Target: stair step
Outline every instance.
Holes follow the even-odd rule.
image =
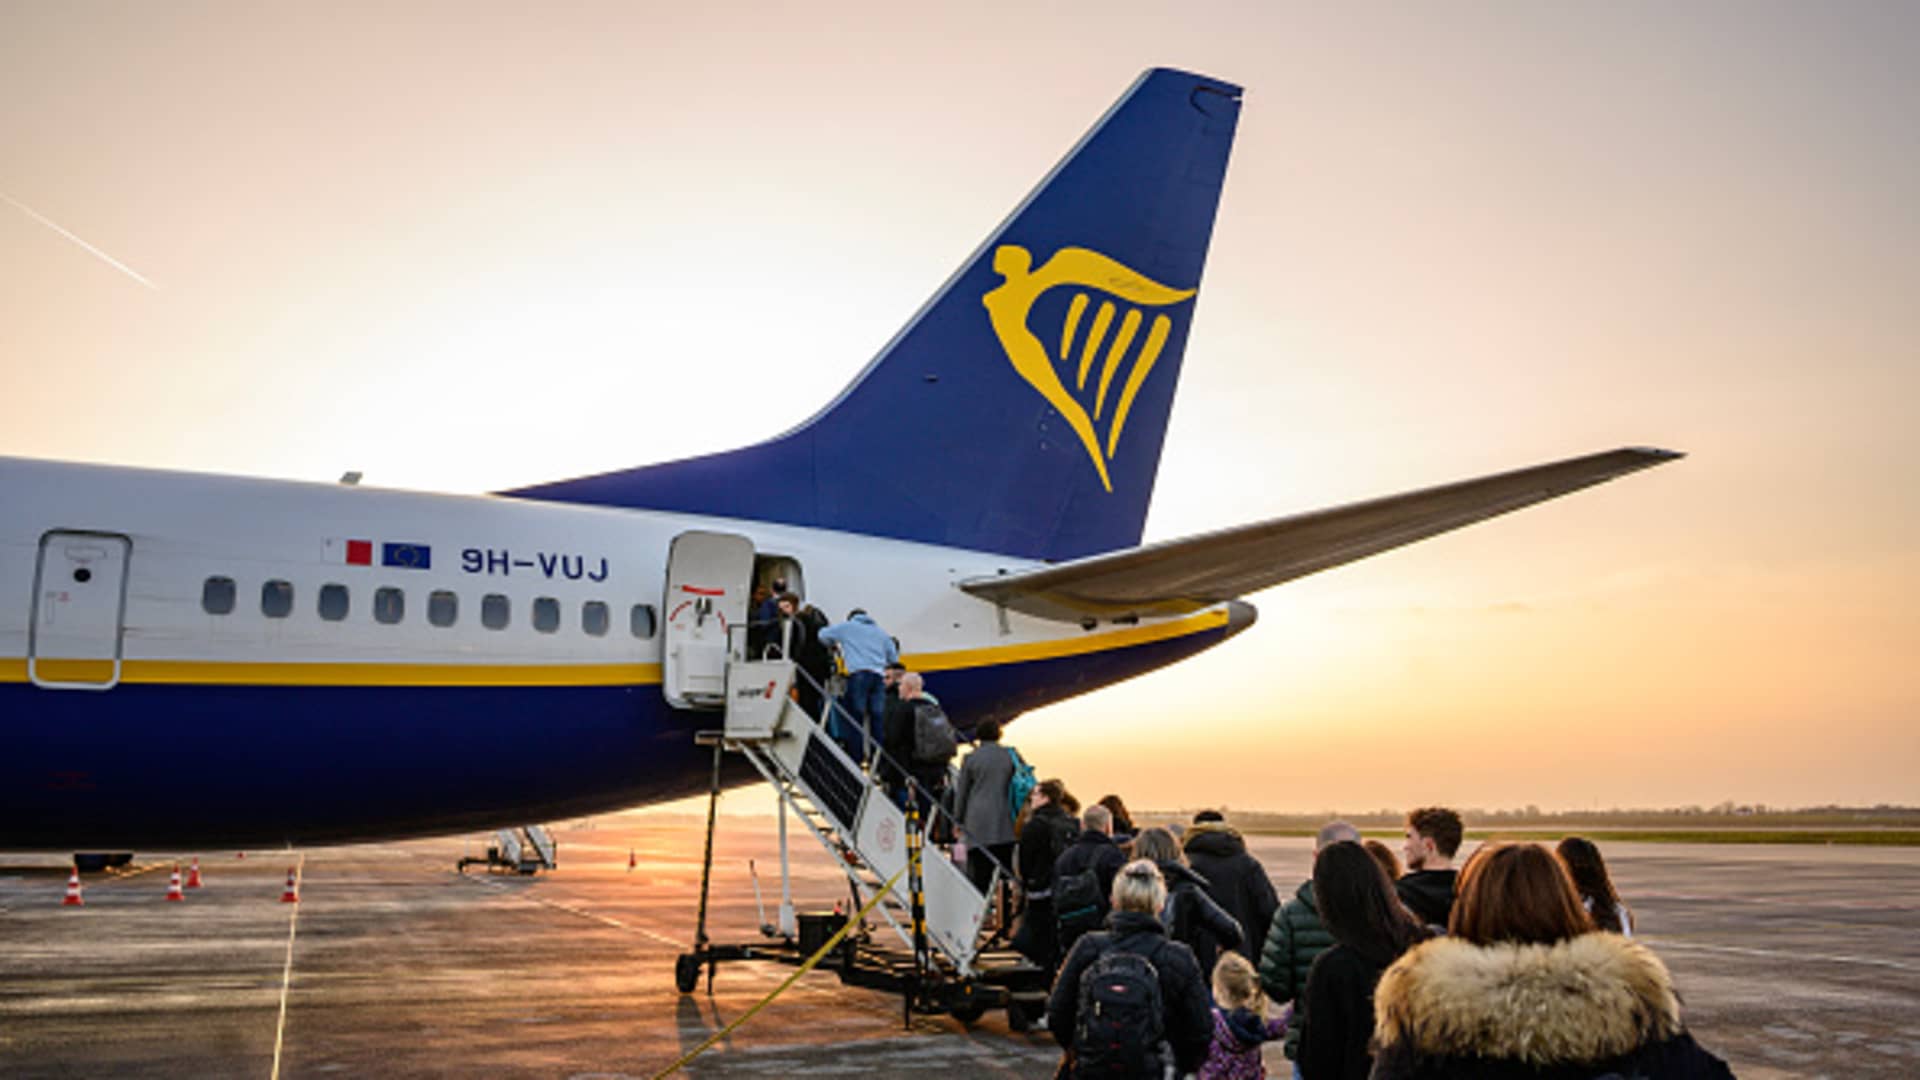
[[[826,737],[815,719],[791,707],[783,717],[784,733],[773,740],[754,737],[730,740],[726,745],[746,757],[772,785],[784,804],[823,845],[836,867],[853,883],[855,892],[867,898],[879,897],[873,909],[902,940],[909,938],[912,906],[904,876],[895,888],[887,888],[891,874],[882,874],[859,848],[860,836],[854,831],[853,820],[880,813],[868,827],[895,842],[902,822],[889,805],[882,806],[874,773],[860,763],[850,763]],[[973,898],[966,889],[954,894],[953,869],[943,847],[928,841],[923,852],[929,863],[948,862],[949,866],[928,869],[936,878],[936,891],[929,895],[928,927],[936,933],[935,949],[955,948],[960,955],[941,953],[939,962],[966,971],[978,946],[938,935],[968,935],[964,928],[978,923],[976,905],[989,903],[991,898]],[[881,865],[898,868],[902,854],[893,846],[875,855]],[[729,669],[729,678],[746,678],[752,683],[754,672]]]

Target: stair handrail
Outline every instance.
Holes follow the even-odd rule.
[[[956,786],[952,781],[957,775],[957,768],[948,765],[948,781],[943,790],[931,791],[923,786],[909,769],[888,753],[865,725],[855,725],[851,714],[806,671],[796,665],[796,674],[807,681],[821,696],[823,707],[829,718],[837,709],[847,724],[859,727],[872,752],[871,764],[865,768],[875,785],[885,788],[882,778],[890,775],[902,778],[910,794],[926,793],[929,812],[921,827],[925,834],[936,835],[935,819],[944,818],[954,836],[965,838],[952,801],[956,793]],[[969,851],[978,850],[1004,879],[1012,881],[1011,870],[988,849],[969,844]]]
[[[852,715],[824,685],[796,661],[792,670],[820,697],[824,715],[810,720],[831,732],[829,722],[837,709],[846,723],[860,730],[863,742],[870,748],[870,757],[860,765],[870,781],[885,791],[884,777],[894,774],[903,778],[911,795],[926,790],[903,765],[888,753],[866,724],[856,724]],[[963,832],[951,801],[957,789],[958,765],[950,764],[947,768],[946,791],[927,791],[929,813],[922,825],[923,834],[935,835],[935,818],[944,818],[955,837],[961,837]],[[781,640],[763,645],[759,659],[793,659],[792,638],[797,619],[782,618],[773,621],[779,626]],[[1000,879],[1011,882],[1016,880],[1011,869],[988,849],[969,844],[969,852],[976,850],[991,864]],[[736,632],[745,637],[751,624],[729,628],[729,636]],[[1013,808],[1017,820],[1020,808]],[[744,647],[738,655],[746,656]]]

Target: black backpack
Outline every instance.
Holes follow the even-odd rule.
[[[915,764],[928,765],[946,764],[954,757],[958,745],[955,731],[940,705],[930,700],[921,699],[913,702],[914,724],[912,755]]]
[[[1104,912],[1098,874],[1093,868],[1060,876],[1053,892],[1053,905],[1060,943],[1063,952],[1081,934],[1100,925]]]
[[[1163,1003],[1157,969],[1147,956],[1110,946],[1083,973],[1078,984],[1079,1006],[1073,1040],[1074,1076],[1084,1078],[1160,1078],[1164,1065],[1160,1048],[1164,1038]]]

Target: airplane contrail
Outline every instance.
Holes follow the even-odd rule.
[[[157,285],[129,267],[48,218],[1,191],[0,198],[41,224],[61,235],[95,256],[153,291],[161,291]]]

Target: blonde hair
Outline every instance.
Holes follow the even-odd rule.
[[[1112,907],[1116,911],[1131,911],[1157,915],[1165,905],[1167,890],[1160,871],[1153,861],[1138,859],[1127,864],[1115,878],[1111,892]]]
[[[1212,973],[1212,986],[1215,999],[1225,1009],[1245,1008],[1261,1016],[1266,1015],[1268,1003],[1255,970],[1250,962],[1238,951],[1228,950],[1220,954]]]

